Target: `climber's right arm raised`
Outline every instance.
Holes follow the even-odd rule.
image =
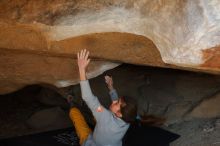
[[[80,85],[83,99],[91,110],[96,119],[99,114],[97,113],[101,113],[103,109],[103,107],[100,103],[97,97],[93,95],[93,94],[90,87],[89,82],[87,79],[86,75],[86,71],[87,67],[88,66],[90,62],[89,55],[89,51],[85,50],[81,50],[78,54],[77,52],[77,59],[79,71],[80,79]]]

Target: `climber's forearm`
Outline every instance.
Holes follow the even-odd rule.
[[[79,73],[81,82],[82,81],[87,80],[86,76],[86,72],[85,69],[83,69],[79,68]]]
[[[111,98],[112,102],[117,101],[119,98],[116,90],[113,88],[113,89],[109,91],[109,94]]]

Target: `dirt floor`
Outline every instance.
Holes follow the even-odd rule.
[[[128,65],[122,65],[101,75],[96,78],[89,80],[94,94],[98,96],[101,103],[107,107],[109,106],[110,100],[107,89],[104,82],[104,75],[108,74],[113,76],[115,88],[118,90],[119,95],[128,95],[137,100],[139,111],[138,109],[139,114],[151,114],[166,117],[167,121],[163,127],[163,128],[182,136],[171,144],[171,146],[220,146],[220,116],[209,118],[195,118],[185,119],[184,115],[188,114],[194,106],[205,98],[207,98],[220,91],[220,76],[211,75],[175,70],[138,66]],[[5,95],[0,95],[0,139],[12,137],[56,129],[72,126],[71,121],[60,121],[57,119],[65,119],[68,115],[68,106],[59,94],[54,94],[39,85],[33,85],[11,94]],[[41,120],[46,109],[58,109],[58,111],[52,111],[54,115],[58,115],[53,119],[48,119],[53,116],[47,116],[45,120]],[[71,87],[77,96],[80,96],[80,90],[78,85],[76,85]],[[84,114],[87,114],[87,120],[91,121],[90,113],[85,110]],[[38,123],[38,127],[36,127],[36,120]],[[61,111],[67,114],[60,114]],[[41,114],[36,116],[40,111]],[[48,123],[49,120],[52,123]]]
[[[220,128],[219,126],[215,126],[215,123],[216,119],[193,119],[195,120],[185,122],[181,122],[168,127],[165,127],[165,129],[169,129],[168,130],[181,135],[181,137],[172,143],[171,146],[220,146]]]

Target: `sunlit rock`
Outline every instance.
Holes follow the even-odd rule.
[[[0,93],[6,93],[14,91],[26,85],[42,83],[52,84],[58,87],[63,87],[78,83],[77,68],[74,58],[79,50],[86,48],[91,51],[91,57],[96,60],[89,71],[90,77],[96,76],[104,71],[119,65],[110,62],[125,63],[182,69],[220,74],[220,58],[219,54],[220,38],[220,2],[216,0],[195,0],[177,1],[169,0],[165,1],[161,0],[141,0],[137,1],[129,0],[106,0],[102,1],[98,0],[86,0],[72,1],[64,0],[58,1],[30,0],[12,1],[2,0],[0,3],[0,51],[1,56],[0,60],[0,76],[1,84]]]

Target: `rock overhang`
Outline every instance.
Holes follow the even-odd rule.
[[[136,1],[108,1],[112,3],[108,3],[96,1],[90,1],[67,2],[68,1],[46,3],[42,1],[35,2],[31,0],[26,3],[19,2],[9,3],[1,2],[2,11],[6,10],[4,14],[1,14],[0,33],[0,44],[2,56],[8,53],[10,54],[6,57],[1,57],[1,80],[9,83],[14,81],[7,80],[9,77],[19,81],[16,83],[24,85],[35,83],[48,82],[47,76],[45,72],[49,69],[43,71],[41,79],[36,78],[33,83],[29,80],[22,81],[22,79],[17,78],[16,72],[19,72],[18,63],[12,63],[18,61],[9,57],[13,53],[22,58],[34,58],[25,56],[24,54],[31,54],[44,60],[44,62],[50,62],[51,72],[48,72],[48,76],[52,76],[54,81],[49,83],[58,86],[65,86],[76,83],[78,79],[76,70],[74,76],[70,77],[71,71],[70,64],[74,65],[75,54],[81,49],[86,48],[91,51],[91,56],[95,61],[93,66],[89,71],[94,73],[89,76],[93,77],[108,69],[116,66],[120,63],[128,63],[140,65],[146,65],[162,67],[174,68],[219,74],[220,69],[219,52],[220,37],[219,36],[219,10],[220,4],[214,0],[208,2],[203,0],[191,1],[150,1],[146,0]],[[68,72],[68,77],[56,75],[59,66],[55,63],[51,63],[55,57],[60,62],[68,62],[62,70]],[[28,60],[23,59],[20,63],[24,65],[27,72],[33,68],[37,67],[37,62],[27,65]],[[38,72],[30,72],[34,76]],[[6,71],[10,71],[10,77]],[[15,9],[16,4],[19,9]],[[56,79],[60,80],[57,84]],[[19,11],[20,15],[16,16]],[[66,79],[71,79],[71,82]]]

